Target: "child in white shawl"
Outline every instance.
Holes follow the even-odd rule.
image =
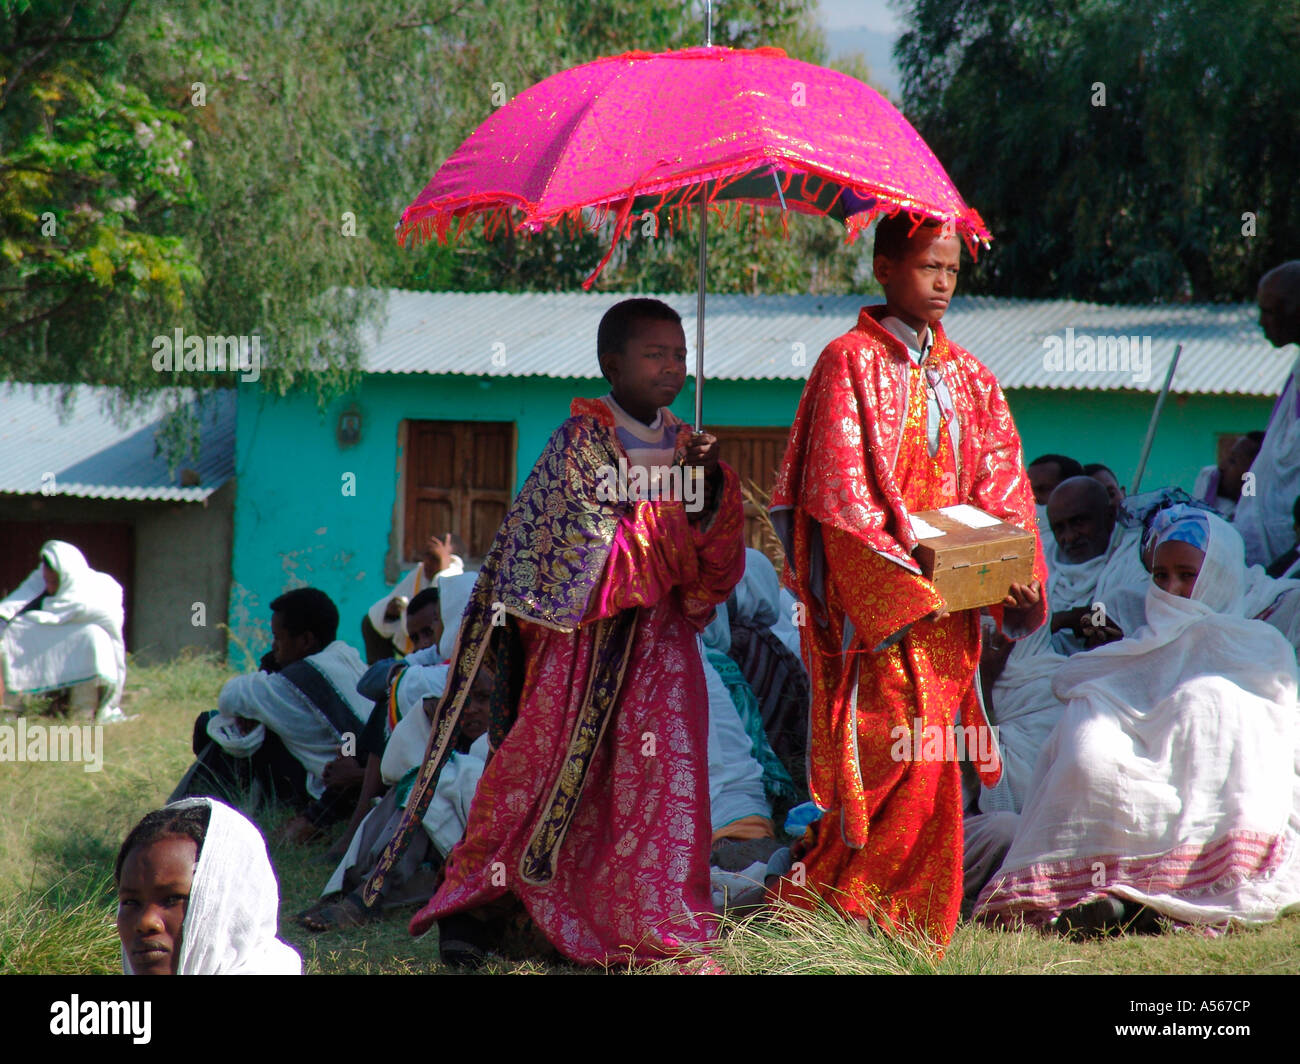
[[[1067,708],[1038,762],[1009,854],[980,897],[975,914],[989,921],[1012,922],[1019,915],[1029,923],[1098,928],[1159,914],[1180,922],[1213,925],[1269,922],[1300,900],[1300,768],[1297,758],[1297,667],[1294,649],[1273,627],[1243,615],[1247,603],[1243,543],[1232,527],[1208,512],[1178,505],[1154,526],[1153,580],[1146,597],[1147,625],[1128,638],[1072,658],[1059,669],[1053,688]]]
[[[145,817],[125,839],[115,869],[119,898],[117,926],[122,943],[123,970],[127,974],[173,974],[188,975],[259,974],[299,975],[303,971],[299,954],[276,937],[279,903],[278,885],[261,834],[253,824],[231,808],[210,798],[195,798],[172,804]]]
[[[92,569],[79,549],[67,542],[47,541],[41,549],[41,563],[0,605],[0,675],[5,689],[21,693],[72,692],[73,707],[83,692],[89,694],[101,723],[123,719],[119,704],[126,677],[122,586],[110,575]]]

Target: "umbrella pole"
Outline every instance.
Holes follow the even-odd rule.
[[[705,295],[707,260],[707,181],[701,184],[697,308],[697,333],[696,346],[694,431],[698,434],[702,431],[702,409],[703,363],[705,319]],[[704,0],[704,11],[706,24],[705,45],[711,47],[712,15],[712,0]]]
[[[1130,494],[1137,494],[1153,443],[1156,430],[1163,406],[1169,393],[1174,374],[1183,346],[1180,342],[1176,347],[1160,394],[1158,398],[1151,418],[1138,465],[1130,489]]]
[[[706,280],[707,262],[707,181],[701,187],[697,300],[697,325],[695,379],[695,407],[694,430],[697,434],[702,431],[702,401],[704,354]]]

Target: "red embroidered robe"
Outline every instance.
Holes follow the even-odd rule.
[[[920,931],[941,944],[948,942],[959,914],[962,885],[962,807],[959,762],[897,758],[898,738],[907,733],[915,759],[935,726],[944,729],[955,723],[987,727],[975,690],[980,638],[978,610],[961,611],[935,623],[924,619],[944,603],[910,555],[916,544],[907,514],[964,502],[1026,529],[1036,529],[1035,512],[1017,433],[997,381],[971,354],[949,342],[937,323],[927,367],[941,371],[953,404],[941,427],[938,453],[931,457],[926,436],[926,371],[914,364],[904,344],[877,323],[885,307],[863,309],[857,327],[825,348],[805,387],[772,501],[773,517],[788,533],[786,581],[807,609],[801,644],[813,691],[809,772],[811,796],[826,813],[795,847],[796,869],[779,887],[780,896],[809,907],[819,895],[849,914]],[[1033,631],[1048,615],[1045,593],[1024,632]],[[979,769],[986,783],[995,783],[1001,766],[995,762]],[[1040,546],[1036,549],[1035,576],[1045,588],[1046,573]],[[961,428],[955,447],[949,418]],[[1002,607],[990,608],[1001,627]]]

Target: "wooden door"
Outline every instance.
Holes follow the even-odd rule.
[[[487,553],[513,499],[516,433],[513,422],[408,421],[406,429],[403,560],[410,564],[422,559],[424,545],[430,535],[444,536],[451,530],[466,545],[471,556],[479,559]]]

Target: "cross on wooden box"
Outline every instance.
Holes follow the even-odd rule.
[[[919,542],[913,554],[927,579],[933,582],[950,612],[998,603],[1005,597],[1011,583],[1028,584],[1033,578],[1036,535],[971,506],[959,505],[911,514],[913,534]]]

